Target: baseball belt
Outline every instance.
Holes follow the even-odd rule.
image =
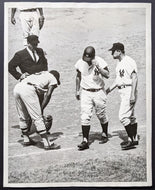
[[[38,9],[23,9],[25,10],[20,10],[20,12],[34,12]]]
[[[95,89],[89,89],[81,88],[84,90],[92,92],[97,92],[101,90],[103,88]]]

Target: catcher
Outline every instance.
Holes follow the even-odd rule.
[[[57,71],[53,70],[51,71],[44,71],[37,73],[31,75],[24,79],[15,86],[14,90],[14,94],[19,121],[20,128],[22,132],[24,140],[23,145],[25,146],[34,145],[35,143],[30,137],[29,133],[32,121],[33,121],[34,124],[36,128],[36,130],[40,135],[42,139],[45,151],[46,150],[48,150],[57,148],[57,145],[53,144],[50,144],[47,133],[49,127],[51,127],[52,123],[52,118],[46,117],[46,119],[43,115],[43,112],[45,108],[49,102],[52,94],[55,88],[59,85],[60,85],[60,75]],[[44,98],[41,104],[38,97],[43,94],[44,94]]]

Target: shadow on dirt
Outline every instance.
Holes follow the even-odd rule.
[[[20,129],[20,126],[18,125],[13,125],[15,126],[11,126],[11,128]]]
[[[31,146],[35,146],[41,149],[44,149],[44,144],[43,146],[42,140],[40,136],[40,134],[39,136],[36,132],[34,135],[33,133],[33,137],[29,137],[36,143],[32,145],[28,145]],[[54,133],[48,133],[48,136],[50,140],[50,142],[54,141],[62,135],[64,134],[61,132],[56,132]],[[51,144],[55,144],[54,145],[52,149],[50,150],[56,150],[61,148],[61,146],[59,145],[57,145],[54,143]],[[24,146],[23,141],[23,139],[19,140],[18,142]]]
[[[128,139],[127,134],[125,130],[118,130],[116,131],[112,131],[112,133],[110,134],[108,134],[108,138],[111,138],[117,136],[123,141],[127,141]],[[101,141],[101,132],[90,132],[89,138],[89,142],[91,145],[94,141],[98,140],[96,141]],[[79,136],[82,136],[82,133],[79,133]]]

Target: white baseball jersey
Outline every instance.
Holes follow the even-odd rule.
[[[100,90],[96,92],[94,92],[83,90],[86,89],[99,89],[104,88],[104,81],[102,76],[97,71],[96,73],[96,68],[95,64],[90,65],[92,66],[87,65],[89,64],[81,59],[80,60],[79,59],[75,65],[75,67],[76,69],[81,72],[81,77],[82,77],[80,85],[83,88],[81,94],[81,125],[90,125],[90,120],[92,116],[93,112],[93,107],[95,107],[95,111],[98,118],[102,124],[106,123],[108,122],[108,118],[106,112],[106,95],[103,90]],[[101,58],[97,56],[95,56],[95,59],[101,68],[103,68],[107,67],[107,63]]]
[[[43,89],[47,90],[49,87],[49,86],[53,85],[57,85],[57,81],[55,77],[50,73],[47,71],[41,71],[43,72],[36,73],[29,76],[20,82],[23,83],[27,83],[29,82]]]
[[[119,112],[119,119],[123,126],[126,126],[131,123],[132,124],[136,122],[136,119],[134,113],[134,105],[130,105],[130,98],[132,87],[133,86],[127,86],[132,84],[132,80],[131,75],[134,71],[135,72],[137,73],[137,66],[135,61],[130,57],[125,55],[125,56],[120,62],[119,60],[116,69],[116,83],[120,85],[127,85],[125,88],[119,89],[120,94],[121,98],[121,102]],[[137,92],[136,94],[136,99],[137,97]]]
[[[98,89],[103,87],[104,85],[104,81],[102,76],[100,75],[102,74],[97,74],[96,71],[96,67],[93,63],[90,67],[87,62],[86,62],[81,59],[80,60],[79,59],[75,65],[75,68],[81,72],[81,76],[82,76],[81,82],[80,84],[82,88],[89,89]],[[101,57],[95,56],[95,59],[98,63],[101,68],[103,68],[107,67],[107,64]]]
[[[130,57],[125,55],[125,56],[120,62],[119,60],[116,68],[116,83],[120,85],[130,85],[132,82],[131,78],[131,74],[135,71],[137,74],[137,66],[135,61]]]

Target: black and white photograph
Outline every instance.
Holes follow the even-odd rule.
[[[151,73],[152,66],[151,31],[151,3],[113,3],[43,2],[4,2],[4,141],[3,145],[4,153],[3,183],[4,187],[148,187],[152,185],[152,102],[151,92],[152,88]]]

